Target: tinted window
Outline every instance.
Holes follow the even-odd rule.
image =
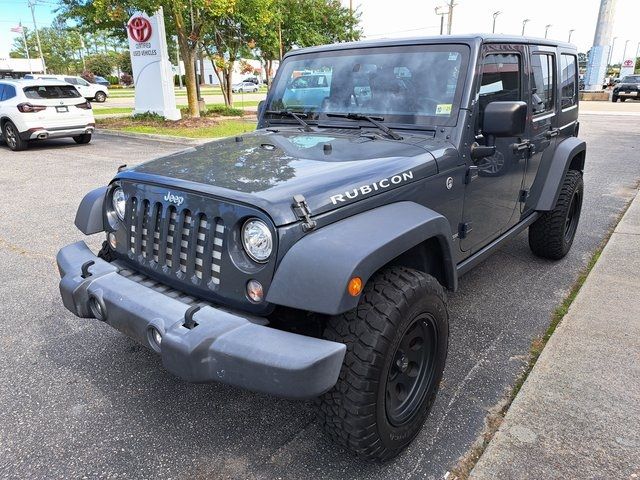
[[[487,104],[493,101],[516,101],[521,100],[521,89],[520,82],[521,76],[520,57],[516,54],[510,53],[508,54],[489,54],[483,59],[481,84],[479,92],[479,101],[480,109],[483,110]]]
[[[0,101],[2,101],[2,97],[5,86],[5,85],[0,83]]]
[[[81,97],[76,88],[70,85],[53,86],[48,85],[46,86],[33,86],[24,88],[24,92],[27,98],[34,99],[49,99],[72,98]]]
[[[309,120],[314,121],[321,113],[355,113],[384,116],[385,122],[436,123],[440,124],[456,117],[462,89],[462,80],[468,55],[468,48],[460,45],[425,45],[413,47],[385,47],[323,52],[310,54],[294,55],[284,62],[279,71],[277,82],[273,85],[267,110],[277,110],[289,108],[307,113]]]
[[[66,82],[75,85],[78,83],[76,79],[71,77],[65,77],[64,80]]]
[[[0,93],[0,101],[8,100],[15,97],[16,95],[16,91],[14,86],[10,85],[4,85],[4,88],[2,93]]]
[[[80,85],[87,86],[90,84],[82,78],[75,78],[75,83]]]
[[[622,83],[640,83],[640,76],[627,76],[622,79]]]
[[[577,101],[577,78],[576,59],[575,55],[563,54],[561,56],[561,70],[560,74],[561,82],[562,108],[566,108],[575,105]]]
[[[532,57],[532,99],[533,113],[538,114],[554,110],[554,87],[555,83],[554,74],[554,59],[553,55],[547,54],[534,54]]]

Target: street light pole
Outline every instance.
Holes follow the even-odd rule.
[[[492,33],[495,33],[496,22],[496,18],[502,13],[501,11],[497,11],[493,13],[493,20]]]
[[[612,41],[611,47],[607,60],[607,74],[608,72],[609,66],[611,62],[612,55],[615,44],[615,40],[616,41],[618,37],[614,37]],[[606,76],[606,73],[605,74]]]
[[[454,6],[458,5],[454,3],[454,0],[449,0],[448,7],[448,16],[447,35],[451,35],[452,26],[453,10]]]
[[[46,67],[43,55],[40,39],[36,22],[35,17],[34,9],[35,5],[35,0],[28,0],[28,5],[31,10],[32,18],[36,35],[37,43],[40,56],[42,64],[43,72],[46,75]]]
[[[622,62],[624,62],[626,59],[626,53],[628,44],[630,41],[631,40],[626,40],[623,52]]]
[[[445,11],[443,6],[437,6],[435,9],[435,13],[440,16],[440,35],[443,35],[444,29],[444,16],[448,13]]]
[[[572,33],[576,30],[574,29],[570,29],[569,32],[568,39],[568,43],[572,42],[571,41],[571,39]]]
[[[544,38],[546,39],[548,35],[548,32],[549,28],[553,25],[549,24],[545,26],[545,34]]]
[[[524,19],[522,23],[522,31],[521,35],[524,36],[525,32],[525,30],[526,24],[531,20],[529,19]]]

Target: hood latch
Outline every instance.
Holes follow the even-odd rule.
[[[316,227],[317,223],[315,220],[311,219],[312,214],[309,208],[305,198],[302,194],[297,194],[293,196],[293,202],[292,207],[294,212],[299,219],[303,221],[302,225],[304,232],[312,230]]]

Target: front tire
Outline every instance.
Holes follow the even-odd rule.
[[[87,144],[91,141],[92,135],[89,133],[85,134],[78,135],[73,137],[73,140],[78,144]]]
[[[19,151],[24,150],[28,148],[28,141],[21,138],[18,130],[14,123],[8,120],[4,124],[2,129],[3,137],[7,145],[11,150],[15,151]]]
[[[386,269],[375,275],[367,284],[358,305],[355,309],[330,319],[325,332],[325,338],[346,344],[347,351],[337,384],[318,401],[319,420],[330,437],[338,444],[369,460],[386,461],[398,455],[420,431],[435,399],[444,368],[448,346],[448,315],[444,290],[434,277],[412,269],[396,267]]]
[[[540,257],[554,260],[558,260],[564,257],[570,249],[574,240],[580,216],[584,191],[582,173],[574,170],[569,170],[566,175],[554,210],[543,213],[529,228],[529,245],[534,254]]]

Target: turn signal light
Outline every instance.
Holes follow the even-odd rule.
[[[348,293],[352,296],[358,296],[361,292],[363,287],[363,283],[361,278],[359,277],[353,277],[349,282],[347,287]]]

